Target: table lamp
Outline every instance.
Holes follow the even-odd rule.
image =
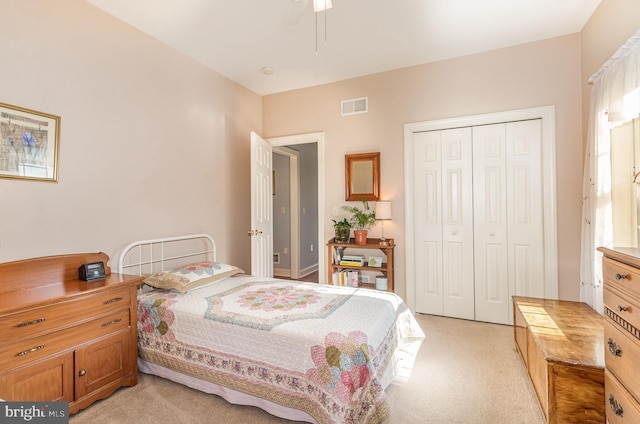
[[[375,217],[376,221],[381,220],[381,235],[380,244],[386,245],[387,244],[386,240],[384,236],[384,220],[391,220],[392,217],[391,212],[391,201],[377,201],[375,208]]]

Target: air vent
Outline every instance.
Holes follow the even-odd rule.
[[[359,98],[355,99],[341,101],[341,115],[345,116],[364,113],[368,112],[368,97]]]

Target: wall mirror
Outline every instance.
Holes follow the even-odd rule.
[[[379,200],[380,179],[380,152],[373,153],[351,154],[345,155],[345,189],[346,193],[345,198],[348,201],[359,201],[363,199],[370,201],[375,201]]]

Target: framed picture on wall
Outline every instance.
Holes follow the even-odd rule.
[[[7,104],[0,102],[0,178],[22,179],[57,182],[58,176],[58,166],[60,117],[46,113]]]

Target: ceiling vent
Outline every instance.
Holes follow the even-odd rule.
[[[345,116],[364,113],[368,112],[368,97],[359,98],[355,99],[341,101],[341,115]]]

